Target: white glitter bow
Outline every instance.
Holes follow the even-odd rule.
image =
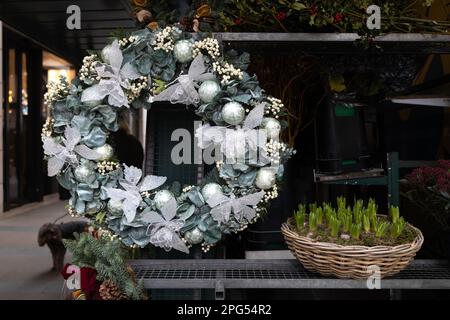
[[[235,129],[219,126],[211,126],[207,124],[197,129],[195,134],[198,141],[198,148],[205,149],[212,145],[219,146],[220,152],[224,155],[226,159],[225,163],[233,164],[245,162],[246,151],[248,146],[249,155],[249,161],[254,162],[258,160],[258,152],[265,152],[267,139],[266,131],[261,129],[254,129],[261,124],[264,114],[265,103],[260,103],[247,115],[242,127],[239,126]]]
[[[184,221],[180,219],[175,219],[177,210],[177,201],[172,197],[161,209],[161,215],[155,211],[147,212],[141,216],[141,220],[149,224],[146,234],[150,236],[150,241],[154,246],[163,248],[167,251],[169,251],[173,248],[182,252],[189,253],[189,251],[187,247],[180,237],[178,232],[184,226]]]
[[[196,105],[200,102],[200,98],[196,88],[196,82],[215,79],[214,73],[206,73],[207,69],[204,60],[203,55],[199,54],[192,62],[190,66],[187,74],[181,74],[176,80],[169,84],[167,88],[159,94],[149,98],[149,102],[151,103],[159,101],[169,101],[173,104],[177,104]]]
[[[124,178],[119,182],[123,189],[113,188],[105,188],[108,197],[114,200],[123,202],[123,210],[127,221],[132,222],[136,215],[136,211],[142,200],[141,192],[152,190],[157,188],[164,184],[167,178],[152,175],[146,176],[140,184],[138,184],[141,179],[142,171],[138,168],[131,166],[129,167],[125,165]]]
[[[264,196],[265,192],[260,190],[260,192],[251,194],[238,198],[237,199],[233,193],[230,197],[228,197],[222,194],[217,194],[213,196],[207,200],[208,205],[212,208],[210,212],[213,219],[220,223],[225,223],[229,221],[232,213],[233,212],[235,218],[238,222],[244,217],[247,221],[251,221],[256,215],[256,210],[254,207],[261,201]]]
[[[43,137],[43,147],[45,155],[49,156],[48,163],[48,176],[54,176],[58,174],[66,163],[74,165],[78,165],[78,159],[77,154],[84,158],[91,160],[97,160],[101,155],[83,144],[80,144],[81,140],[79,129],[67,126],[64,133],[64,137],[62,137],[60,143],[56,142],[54,138],[50,137]]]
[[[96,64],[95,69],[100,79],[99,83],[92,86],[82,91],[81,100],[83,102],[100,100],[107,96],[109,105],[119,107],[124,106],[129,107],[128,100],[126,95],[123,89],[130,89],[130,84],[129,80],[135,80],[141,76],[129,62],[122,66],[123,56],[118,42],[116,39],[112,44],[104,48],[102,52],[103,59],[110,64],[100,63]]]

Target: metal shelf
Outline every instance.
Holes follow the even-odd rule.
[[[212,33],[223,41],[238,42],[353,42],[362,39],[358,34],[354,33],[249,33],[245,32],[239,33]],[[399,33],[391,33],[379,36],[374,38],[374,42],[380,43],[389,42],[440,43],[450,43],[450,35],[436,34],[431,34],[409,33],[405,34]]]
[[[440,34],[429,34],[411,33],[407,34],[397,33],[391,33],[375,37],[374,42],[379,48],[372,48],[365,50],[355,45],[356,41],[363,39],[358,34],[354,33],[212,33],[223,42],[232,47],[243,47],[248,51],[253,51],[258,50],[258,47],[272,48],[278,52],[299,50],[307,52],[326,54],[332,54],[350,52],[350,53],[379,54],[384,54],[407,53],[411,54],[446,53],[450,52],[450,35]]]
[[[333,183],[342,184],[347,184],[358,185],[356,184],[370,185],[377,184],[382,185],[386,184],[386,177],[384,174],[384,169],[378,168],[363,171],[353,172],[332,175],[317,173],[314,169],[314,181],[317,182],[333,184]]]
[[[179,260],[137,260],[129,261],[136,275],[137,279],[142,280],[146,289],[216,289],[216,298],[224,297],[225,289],[367,289],[366,280],[342,279],[327,277],[308,271],[296,260],[194,260],[183,259]],[[433,260],[414,260],[406,269],[394,276],[381,280],[381,289],[450,289],[450,266],[447,261]]]

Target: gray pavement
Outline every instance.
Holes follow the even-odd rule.
[[[49,299],[53,300],[62,298],[63,279],[60,274],[55,271],[51,271],[52,265],[51,255],[47,246],[43,247],[39,247],[37,243],[37,233],[42,224],[53,221],[57,218],[65,214],[65,201],[53,200],[39,204],[35,204],[30,208],[26,209],[22,209],[22,212],[6,218],[1,218],[2,214],[0,212],[0,299]],[[74,220],[68,215],[57,223]],[[70,261],[70,256],[68,252],[66,255],[66,261]]]

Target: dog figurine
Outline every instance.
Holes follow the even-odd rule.
[[[74,233],[81,233],[87,231],[88,223],[83,221],[77,221],[75,222],[71,222],[63,223],[59,224],[47,223],[41,226],[39,230],[38,237],[38,243],[42,248],[46,243],[50,250],[52,255],[53,263],[52,271],[56,271],[60,272],[63,268],[66,249],[61,239],[74,239]]]

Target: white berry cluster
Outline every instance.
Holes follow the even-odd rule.
[[[111,240],[119,239],[117,240],[121,240],[123,239],[119,236],[111,232],[110,230],[99,227],[97,231],[97,234],[99,238],[103,238],[113,241]]]
[[[53,102],[57,100],[61,99],[65,97],[69,94],[69,87],[67,82],[65,78],[64,77],[60,77],[59,81],[55,82],[54,81],[50,81],[47,85],[47,91],[44,95],[44,100],[45,104],[49,105]]]
[[[42,131],[41,136],[44,137],[49,137],[52,135],[53,129],[53,125],[55,121],[55,120],[51,118],[47,118],[45,123],[44,124],[42,128]]]
[[[205,242],[204,242],[201,244],[202,250],[205,254],[206,252],[210,251],[210,250],[212,246],[209,244]]]
[[[182,190],[183,193],[187,193],[188,192],[193,188],[195,187],[191,185],[184,187]]]
[[[126,93],[128,101],[129,102],[131,102],[138,98],[142,91],[144,89],[148,87],[148,82],[147,78],[148,77],[142,76],[137,79],[132,81],[129,88]]]
[[[144,198],[150,198],[151,194],[149,191],[144,191],[142,192],[141,193],[141,197]]]
[[[192,244],[190,244],[183,236],[181,239],[184,243],[189,250],[192,246]]]
[[[280,99],[270,96],[267,98],[271,103],[270,105],[266,107],[265,113],[267,114],[271,114],[276,118],[277,118],[278,120],[280,111],[284,108],[284,105]]]
[[[240,229],[239,227],[237,231],[240,232],[241,232],[247,229],[248,228],[248,224],[249,223],[245,222],[241,224]]]
[[[260,208],[257,206],[252,207],[254,208],[256,212],[257,212],[255,216],[252,220],[251,222],[254,223],[261,217],[261,208]]]
[[[266,144],[266,148],[267,154],[273,164],[278,165],[280,161],[280,150],[281,152],[285,152],[288,150],[288,146],[284,143],[271,139]]]
[[[270,201],[272,199],[274,199],[278,197],[278,192],[277,185],[274,185],[270,191],[266,191],[266,192],[262,201],[266,202],[266,203]]]
[[[131,36],[127,38],[121,38],[123,39],[119,40],[119,46],[123,48],[136,41],[137,39],[138,41],[138,36]]]
[[[211,58],[215,59],[220,56],[220,46],[218,40],[210,37],[207,38],[194,42],[193,49],[193,57],[197,57],[196,56],[201,53],[205,54],[204,53],[208,54]]]
[[[99,80],[97,73],[95,69],[95,66],[97,62],[98,57],[96,54],[92,54],[83,58],[83,64],[79,72],[81,81],[86,81],[86,80],[90,81]]]
[[[74,217],[78,217],[77,213],[74,207],[70,206],[67,206],[67,210],[70,216],[74,218]]]
[[[97,163],[97,169],[100,174],[104,175],[117,169],[120,167],[120,163],[113,161],[102,161]]]
[[[174,47],[174,43],[175,41],[173,35],[174,32],[177,32],[177,28],[172,26],[167,27],[155,34],[155,39],[152,44],[154,45],[154,50],[162,50],[166,52],[170,52],[173,51]]]
[[[213,62],[213,70],[217,73],[222,77],[221,81],[222,85],[226,85],[233,80],[236,79],[242,80],[243,78],[243,73],[240,69],[236,68],[231,64],[227,62],[221,62],[215,61],[217,62]]]

